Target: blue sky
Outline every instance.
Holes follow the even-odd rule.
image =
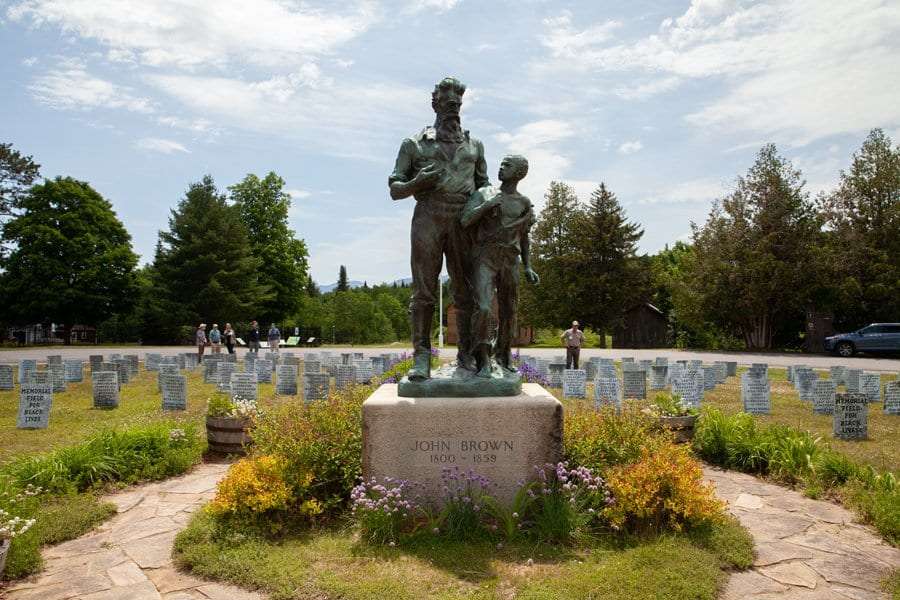
[[[69,175],[88,181],[114,204],[144,262],[151,259],[158,232],[189,183],[209,172],[223,189],[250,173],[278,172],[293,195],[291,225],[309,245],[312,275],[320,284],[335,281],[339,264],[346,264],[351,278],[375,282],[408,276],[409,226],[413,200],[391,202],[386,181],[401,139],[433,121],[429,94],[435,82],[452,73],[467,84],[462,124],[484,142],[492,178],[505,152],[524,153],[532,168],[521,188],[540,206],[549,180],[569,181],[584,199],[601,180],[617,194],[630,217],[646,228],[641,250],[651,252],[688,235],[691,221],[703,221],[713,199],[727,193],[763,143],[773,142],[804,171],[811,194],[831,188],[870,128],[881,127],[900,142],[900,3],[888,0],[748,2],[726,0],[585,2],[449,0],[331,2],[275,0],[27,0],[0,2],[0,139],[37,158],[44,176]]]

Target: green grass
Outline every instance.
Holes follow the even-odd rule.
[[[728,569],[746,567],[752,560],[752,543],[747,532],[732,520],[703,532],[624,541],[617,539],[598,540],[593,546],[573,548],[538,544],[513,544],[499,547],[492,542],[453,542],[423,534],[396,548],[362,545],[350,532],[339,528],[300,532],[273,540],[223,526],[201,511],[176,538],[174,556],[178,564],[202,576],[268,592],[274,600],[300,600],[325,598],[414,600],[425,598],[462,600],[519,598],[548,599],[610,598],[649,599],[714,599],[726,578]]]
[[[892,600],[900,600],[900,569],[893,569],[890,573],[883,581],[882,586],[885,592],[891,595]]]

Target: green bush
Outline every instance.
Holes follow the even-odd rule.
[[[669,439],[668,434],[658,428],[656,420],[650,416],[641,412],[636,406],[627,404],[619,414],[611,407],[605,407],[599,411],[581,406],[575,406],[565,412],[564,437],[563,441],[565,458],[572,465],[584,466],[601,475],[612,466],[636,462],[640,458],[642,447],[646,445],[658,445]]]
[[[535,333],[533,345],[547,347],[562,347],[562,342],[560,338],[564,330],[552,328],[554,329],[538,329]],[[584,336],[584,342],[583,347],[588,348],[600,348],[607,347],[601,341],[601,336],[596,332],[589,328],[584,328],[582,332]]]
[[[44,455],[26,458],[11,464],[6,470],[14,482],[23,487],[29,483],[42,488],[48,493],[61,494],[80,492],[108,483],[131,483],[141,480],[161,479],[181,473],[200,460],[205,444],[194,425],[168,423],[164,422],[120,431],[102,431],[81,444],[58,449]]]
[[[328,399],[307,404],[299,403],[284,404],[273,408],[261,416],[251,434],[254,444],[254,455],[276,456],[285,462],[284,474],[298,501],[316,500],[328,512],[345,507],[361,473],[361,405],[373,390],[371,386],[352,386],[347,389],[331,394]]]

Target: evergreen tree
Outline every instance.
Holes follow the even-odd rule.
[[[625,312],[639,301],[647,299],[648,274],[645,266],[637,255],[637,245],[644,232],[639,226],[628,221],[615,195],[607,189],[603,182],[593,193],[586,209],[577,213],[574,227],[575,235],[574,269],[578,275],[577,298],[579,309],[578,318],[583,324],[592,328],[605,340],[605,335],[621,324]]]
[[[134,269],[138,260],[131,247],[131,238],[107,201],[86,183],[70,178],[57,178],[32,187],[27,194],[17,199],[17,215],[4,225],[2,240],[14,249],[0,261],[0,311],[9,321],[21,323],[58,323],[63,325],[65,343],[70,343],[69,328],[75,324],[96,325],[118,311],[126,311],[134,300],[136,286]]]
[[[693,238],[695,254],[690,282],[698,294],[705,316],[711,321],[740,335],[748,349],[770,349],[777,333],[795,336],[803,329],[803,318],[814,294],[818,266],[815,248],[820,239],[818,218],[809,199],[799,172],[771,144],[763,147],[746,177],[739,178],[734,193],[714,205],[706,223],[701,227],[694,226]]]
[[[291,202],[290,196],[284,190],[285,181],[273,172],[269,172],[263,180],[250,173],[239,183],[229,188],[232,199],[248,232],[252,254],[259,262],[259,282],[271,290],[271,298],[259,300],[257,319],[263,322],[279,322],[296,312],[308,278],[308,255],[305,243],[296,237],[288,224],[288,213]]]
[[[40,165],[36,164],[31,156],[24,156],[12,148],[12,144],[6,143],[0,143],[0,217],[6,217],[11,216],[19,201],[25,194],[28,189],[39,176]]]
[[[538,286],[520,285],[520,322],[538,326],[566,326],[579,316],[581,308],[578,300],[579,278],[576,256],[577,244],[575,226],[581,212],[574,189],[564,183],[553,181],[545,195],[546,203],[531,234],[531,250],[532,266],[542,279]]]
[[[169,319],[182,324],[194,324],[198,321],[248,321],[256,317],[259,306],[271,301],[273,294],[259,280],[260,260],[253,256],[246,229],[236,206],[229,206],[224,195],[218,192],[211,177],[206,175],[201,182],[191,184],[185,196],[171,213],[168,231],[160,232],[160,244],[155,261],[156,283],[172,311]]]
[[[340,265],[339,274],[336,290],[337,291],[345,292],[350,290],[350,287],[346,268],[344,265]]]
[[[849,172],[841,172],[839,188],[820,200],[828,228],[831,274],[830,281],[834,283],[835,324],[842,329],[853,328],[875,321],[900,321],[900,204],[900,146],[893,146],[889,137],[880,129],[873,129],[859,151],[854,153]]]

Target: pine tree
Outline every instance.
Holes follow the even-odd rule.
[[[349,291],[350,287],[348,279],[346,267],[344,265],[340,265],[339,274],[336,291]]]
[[[68,330],[73,324],[96,325],[115,313],[128,310],[134,301],[136,291],[135,268],[138,259],[131,247],[131,238],[107,201],[86,183],[70,178],[57,178],[35,186],[17,200],[17,215],[4,225],[2,240],[14,249],[0,261],[0,312],[6,320],[19,323],[58,323],[64,325],[63,339],[69,344]]]
[[[171,213],[168,231],[160,232],[160,244],[154,265],[163,297],[179,310],[172,316],[184,324],[200,321],[248,321],[257,317],[257,309],[274,297],[268,287],[260,283],[258,271],[261,262],[252,253],[246,228],[236,207],[228,205],[224,196],[218,192],[211,177],[206,175],[201,182],[191,184],[185,196]]]
[[[305,243],[296,237],[288,224],[288,213],[291,203],[290,195],[284,191],[285,181],[273,172],[269,172],[263,180],[250,173],[239,183],[230,187],[231,198],[248,232],[251,250],[260,265],[258,270],[260,283],[271,289],[271,299],[259,301],[257,319],[263,322],[278,322],[295,313],[308,279],[308,255]]]
[[[770,349],[776,334],[794,338],[801,331],[805,311],[811,303],[816,287],[818,262],[815,249],[820,241],[820,223],[806,192],[800,172],[770,144],[762,148],[746,177],[738,178],[735,191],[714,206],[706,223],[701,227],[694,226],[693,236],[695,251],[690,282],[697,292],[707,319],[743,337],[747,349]]]
[[[577,301],[579,281],[575,259],[576,242],[575,225],[581,210],[574,189],[564,183],[553,181],[545,195],[546,203],[531,234],[531,252],[532,266],[542,279],[538,286],[520,285],[520,322],[536,326],[549,326],[564,327],[579,317],[580,307]]]
[[[835,324],[842,328],[853,328],[875,321],[900,321],[900,195],[900,146],[893,146],[890,138],[880,129],[874,129],[869,134],[859,151],[854,154],[849,172],[841,172],[839,188],[820,200],[828,227],[831,273],[830,279],[835,285]]]
[[[640,300],[644,300],[648,292],[648,274],[645,266],[637,255],[637,245],[644,232],[639,226],[628,221],[615,195],[607,189],[604,183],[600,183],[583,212],[578,212],[574,227],[575,235],[574,269],[578,275],[577,299],[580,310],[578,318],[585,326],[591,326],[605,341],[605,334],[621,324],[625,312]]]

